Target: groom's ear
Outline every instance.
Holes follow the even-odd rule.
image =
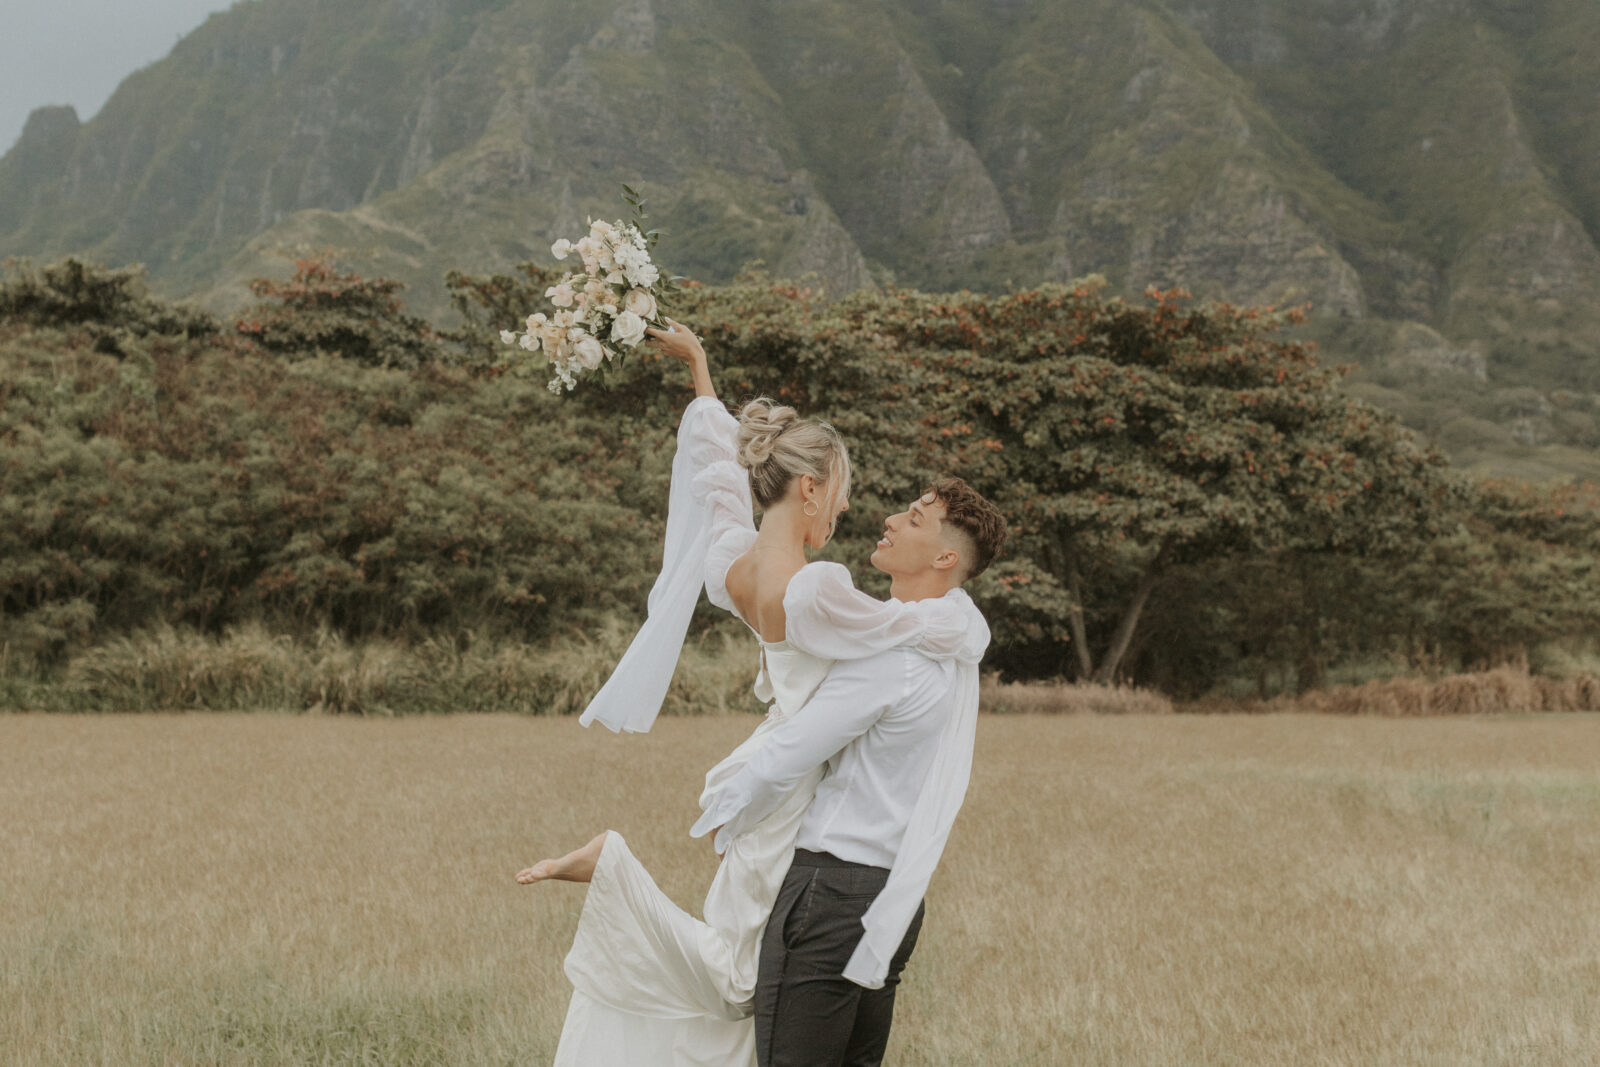
[[[961,565],[960,551],[952,547],[946,547],[934,558],[931,564],[933,569],[943,571],[958,570]]]

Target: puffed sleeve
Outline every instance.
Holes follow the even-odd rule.
[[[801,569],[791,580],[784,597],[787,641],[802,650],[828,660],[860,659],[892,648],[911,647],[933,659],[947,659],[976,664],[990,641],[988,627],[966,593],[958,588],[940,597],[910,602],[895,600],[880,601],[856,588],[848,570],[838,563],[814,562]]]
[[[732,564],[749,550],[756,537],[747,470],[730,461],[719,461],[705,468],[692,482],[692,491],[695,499],[705,510],[710,523],[709,544],[704,561],[703,578],[708,598],[715,605],[738,616],[737,610],[727,592],[726,577]]]
[[[680,456],[684,457],[689,498],[702,512],[709,529],[702,577],[710,602],[734,614],[738,614],[726,591],[726,575],[733,562],[746,553],[756,536],[748,472],[736,462],[738,421],[714,398],[701,397],[689,405],[680,428]],[[674,487],[679,482],[675,464]]]

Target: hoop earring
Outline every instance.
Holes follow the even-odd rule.
[[[819,514],[820,510],[815,501],[809,500],[803,505],[802,511],[805,516],[810,517],[815,517]]]

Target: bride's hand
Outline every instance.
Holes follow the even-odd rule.
[[[697,397],[717,397],[711,377],[706,354],[699,340],[688,328],[672,319],[666,317],[670,330],[647,328],[650,346],[659,355],[684,362],[690,368]]]
[[[646,332],[651,340],[651,347],[660,355],[682,361],[693,366],[698,362],[703,364],[707,357],[698,338],[686,327],[672,319],[666,317],[665,321],[671,326],[669,330],[647,328]]]

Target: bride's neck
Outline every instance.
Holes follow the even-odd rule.
[[[803,559],[805,554],[805,540],[807,527],[810,520],[801,513],[801,509],[785,501],[764,511],[757,533],[755,547],[772,550],[783,550]]]

